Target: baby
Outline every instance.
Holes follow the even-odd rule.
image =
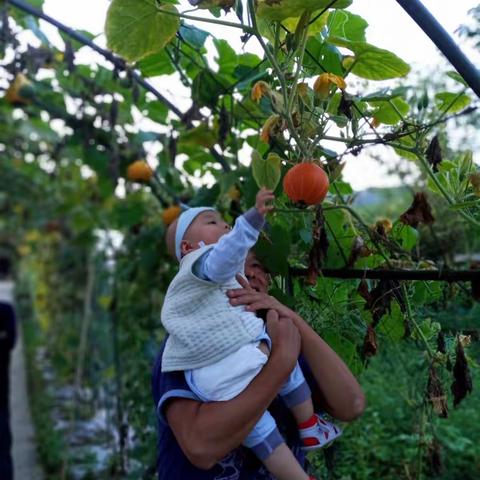
[[[226,401],[240,394],[260,371],[267,361],[271,345],[263,320],[240,306],[232,306],[226,294],[227,290],[241,287],[235,279],[236,273],[243,272],[246,256],[257,240],[264,223],[264,216],[273,208],[267,204],[275,198],[272,192],[262,188],[257,194],[255,206],[237,219],[233,230],[213,208],[203,207],[187,209],[169,228],[167,235],[167,247],[180,263],[179,271],[168,288],[161,315],[162,323],[169,334],[162,358],[162,371],[184,370],[186,380],[193,393],[203,402]],[[304,450],[310,450],[323,447],[342,434],[338,428],[314,414],[311,392],[298,363],[278,394],[295,416]],[[270,413],[266,411],[244,441],[244,445],[252,450],[278,480],[309,480],[308,476],[285,443]]]

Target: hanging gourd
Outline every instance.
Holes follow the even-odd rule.
[[[146,182],[150,181],[153,176],[153,172],[149,165],[143,160],[137,160],[129,165],[127,169],[127,178],[131,181],[142,182]]]
[[[285,176],[283,182],[283,187],[285,192],[290,199],[295,202],[303,203],[307,205],[314,205],[323,201],[329,189],[329,182],[328,177],[324,170],[316,164],[308,162],[302,162],[289,170]]]

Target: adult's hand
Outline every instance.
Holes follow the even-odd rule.
[[[282,317],[292,317],[293,312],[289,308],[282,304],[275,298],[266,293],[254,290],[243,276],[237,274],[236,278],[242,288],[236,289],[231,289],[227,291],[227,295],[229,298],[232,306],[244,305],[247,311],[255,312],[261,310],[273,310],[277,311],[278,315]]]

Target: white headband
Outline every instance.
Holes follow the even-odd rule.
[[[179,262],[181,259],[181,243],[186,231],[196,217],[201,213],[207,211],[215,211],[215,209],[211,207],[196,207],[192,208],[189,208],[180,215],[178,219],[176,232],[175,237],[175,254]]]

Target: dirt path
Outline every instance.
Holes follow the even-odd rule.
[[[15,480],[42,480],[43,476],[42,472],[38,464],[35,447],[34,431],[28,402],[23,342],[20,329],[17,343],[13,353],[11,373],[11,426],[13,437],[13,450],[14,476]]]

